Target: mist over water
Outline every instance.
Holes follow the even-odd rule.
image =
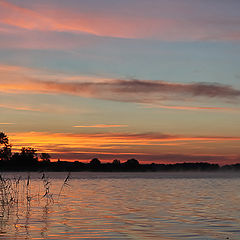
[[[82,172],[72,174],[69,185],[64,187],[60,197],[58,195],[67,173],[47,173],[50,181],[50,192],[54,201],[43,198],[40,193],[43,185],[40,173],[31,173],[31,191],[32,199],[29,206],[20,203],[16,206],[9,208],[8,212],[1,208],[0,221],[0,239],[203,239],[240,239],[240,173],[206,173],[196,172],[188,173],[184,172],[174,173],[94,173]],[[27,177],[27,173],[3,173],[4,177],[14,178],[18,176]]]

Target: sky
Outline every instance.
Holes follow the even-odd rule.
[[[240,162],[240,1],[236,0],[113,0],[40,0],[0,0],[0,130],[7,134],[15,151],[28,146],[50,154],[53,160],[84,161],[97,157],[103,162],[109,162],[116,158],[122,161],[135,157],[142,163],[166,163],[207,161],[211,163],[228,164]]]

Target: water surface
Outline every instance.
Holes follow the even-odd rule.
[[[64,179],[68,173],[47,173],[50,184],[50,193],[48,198],[43,197],[45,187],[40,173],[31,173],[30,192],[32,199],[27,203],[24,196],[19,196],[19,204],[1,210],[0,223],[0,239],[125,239],[203,239],[240,239],[240,177],[239,173],[145,173],[84,173],[73,173],[68,186],[66,185],[62,188]],[[27,177],[27,173],[3,173],[5,177],[13,178],[18,176]],[[22,179],[22,188],[18,191],[21,193],[26,192],[26,179]],[[58,195],[62,187],[60,196]]]

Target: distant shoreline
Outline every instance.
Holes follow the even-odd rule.
[[[0,172],[10,172],[8,171],[16,172],[25,172],[30,171],[39,172],[43,171],[50,172],[187,172],[191,171],[198,172],[211,172],[234,171],[240,171],[240,163],[236,164],[229,165],[225,165],[221,166],[217,164],[213,164],[206,162],[187,163],[163,164],[158,164],[154,163],[148,164],[140,164],[136,159],[131,159],[123,163],[117,162],[105,163],[90,161],[90,163],[85,163],[76,161],[72,162],[65,161],[49,162],[39,161],[34,163],[20,164],[16,162],[8,161],[0,161]]]

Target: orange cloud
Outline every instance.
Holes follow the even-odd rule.
[[[18,145],[33,144],[35,148],[39,145],[47,146],[48,144],[56,146],[57,145],[63,145],[75,148],[80,147],[104,147],[108,148],[114,144],[121,145],[137,145],[141,146],[146,145],[160,145],[164,143],[172,142],[189,142],[198,141],[196,142],[205,141],[240,141],[240,137],[211,136],[195,136],[191,137],[178,135],[170,135],[154,133],[133,134],[113,133],[101,133],[91,134],[83,133],[85,134],[62,133],[35,132],[34,132],[22,132],[18,133],[10,133],[9,135],[14,143]]]
[[[12,125],[16,123],[11,123],[3,122],[5,123],[1,122],[0,121],[0,125]]]
[[[77,125],[72,127],[79,128],[109,128],[128,127],[128,125],[114,125],[102,124],[99,124],[95,125]]]
[[[26,106],[19,106],[8,104],[0,104],[0,108],[12,109],[13,110],[28,111],[34,111],[39,112],[42,110],[34,108],[33,108]]]
[[[112,80],[111,78],[101,77],[97,76],[81,75],[73,75],[56,72],[32,68],[25,67],[21,66],[13,65],[0,64],[0,72],[1,80],[3,83],[14,82],[12,83],[14,84],[19,82],[17,81],[23,81],[23,86],[25,83],[25,81],[32,81],[36,80],[41,81],[39,80],[48,81],[56,81],[69,83],[76,82],[104,82]],[[11,87],[10,83],[9,84]]]

